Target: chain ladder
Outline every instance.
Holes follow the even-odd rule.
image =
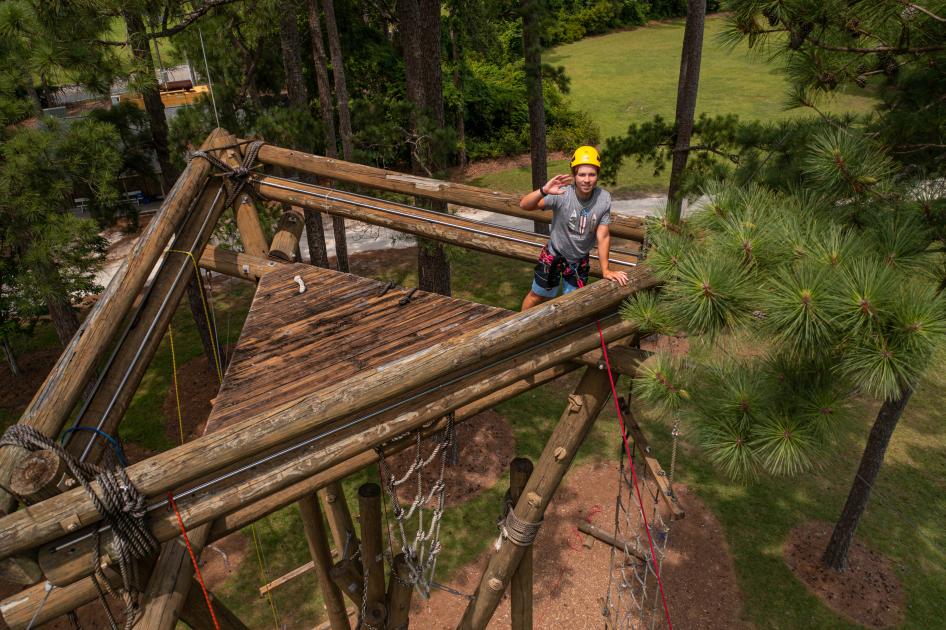
[[[425,599],[430,597],[438,556],[442,549],[440,530],[444,510],[446,486],[444,476],[451,448],[456,441],[454,416],[451,412],[447,417],[446,427],[440,432],[438,442],[428,456],[424,456],[422,450],[422,429],[416,432],[414,449],[415,457],[410,467],[399,480],[395,478],[386,461],[383,444],[377,448],[380,470],[386,491],[391,499],[394,518],[396,522],[412,584]],[[413,500],[407,510],[403,507],[397,495],[398,488],[408,483],[412,478],[416,479],[416,492]],[[423,470],[439,458],[439,476],[428,492],[424,491]],[[417,514],[417,528],[413,540],[409,541],[405,524]],[[430,522],[425,527],[424,518],[424,506],[436,500],[436,506],[432,511]]]

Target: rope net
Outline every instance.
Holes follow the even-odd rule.
[[[611,547],[608,588],[602,612],[608,629],[650,630],[667,627],[668,621],[662,606],[657,572],[663,573],[663,561],[669,544],[670,518],[662,511],[660,490],[648,467],[638,462],[638,453],[634,448],[631,452],[641,496],[639,500],[635,492],[633,477],[623,450],[620,459],[618,490],[615,502],[614,536],[621,544]],[[651,538],[648,542],[648,527]]]
[[[434,579],[438,555],[442,549],[440,530],[444,509],[446,484],[444,478],[448,462],[456,455],[453,446],[456,442],[454,417],[452,413],[447,416],[446,425],[435,438],[433,448],[425,455],[422,443],[423,428],[414,435],[413,460],[406,471],[399,478],[394,475],[386,459],[383,445],[377,448],[380,472],[385,490],[392,503],[391,509],[402,551],[405,555],[411,584],[425,599],[430,597],[430,589],[436,585]],[[424,481],[424,471],[429,467],[436,467],[437,474],[436,479],[428,488]],[[402,501],[403,493],[410,493],[413,488],[413,498]],[[393,558],[395,541],[391,540],[391,552]]]

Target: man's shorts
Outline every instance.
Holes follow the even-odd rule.
[[[579,283],[582,287],[587,284],[590,265],[588,255],[576,262],[569,262],[564,257],[556,255],[547,244],[541,251],[534,273],[534,279],[531,290],[537,295],[547,298],[554,298],[558,293],[559,282],[563,282],[563,295],[579,288]]]

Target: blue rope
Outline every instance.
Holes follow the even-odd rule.
[[[108,441],[115,453],[119,461],[123,467],[127,467],[127,461],[125,457],[120,444],[113,436],[95,427],[79,426],[74,426],[66,429],[61,437],[61,442],[65,444],[67,436],[73,432],[82,431],[90,431],[102,437]]]

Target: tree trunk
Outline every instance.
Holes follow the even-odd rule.
[[[466,108],[463,99],[463,81],[460,75],[460,47],[457,34],[456,23],[460,20],[458,7],[453,7],[453,18],[450,22],[450,46],[453,57],[453,86],[459,96],[458,99],[460,103],[457,109],[457,165],[461,168],[466,168],[467,159],[466,154],[466,124],[463,120]]]
[[[688,5],[678,85],[675,121],[675,135],[668,195],[668,219],[673,222],[678,222],[681,216],[682,200],[680,189],[688,158],[690,140],[692,133],[698,90],[706,7],[706,0],[688,0]]]
[[[401,43],[404,49],[405,68],[408,96],[416,108],[413,118],[415,145],[411,155],[412,169],[415,174],[438,174],[444,167],[435,146],[431,146],[429,139],[422,139],[424,128],[423,120],[426,116],[441,129],[444,125],[444,113],[442,89],[440,38],[440,0],[398,0],[397,7]],[[419,287],[423,290],[450,295],[450,267],[443,245],[420,240],[418,248],[418,265]],[[446,204],[432,203],[427,207],[442,212],[446,212]]]
[[[41,100],[35,87],[32,73],[26,63],[22,63],[23,80],[22,83],[26,90],[33,105],[35,115],[40,116],[42,113],[43,108]]]
[[[836,524],[827,547],[822,557],[822,562],[828,567],[838,571],[846,568],[848,552],[860,519],[866,508],[872,488],[882,465],[889,442],[900,418],[913,392],[911,387],[903,387],[897,400],[886,400],[882,404],[870,433],[854,480],[840,517]]]
[[[189,307],[202,343],[203,348],[208,361],[208,369],[216,376],[218,375],[217,364],[218,359],[222,360],[219,348],[217,344],[217,334],[212,316],[209,309],[209,302],[205,291],[203,296],[201,296],[202,286],[196,276],[191,278],[187,288]],[[226,369],[222,363],[220,367],[221,372]]]
[[[49,313],[61,345],[67,346],[79,327],[79,320],[68,298],[61,296],[47,296],[46,302]]]
[[[296,23],[296,2],[292,0],[282,0],[278,8],[279,12],[279,27],[283,68],[286,78],[286,86],[290,105],[302,108],[306,107],[308,103],[308,96],[302,72],[302,63],[298,29]]]
[[[21,373],[15,356],[7,338],[5,336],[0,342],[2,346],[13,377],[18,377]]]
[[[325,141],[325,156],[332,158],[337,158],[337,140],[335,130],[334,112],[331,98],[325,48],[321,26],[317,0],[307,0],[307,12],[312,50],[312,54],[316,77],[320,110],[323,125]]]
[[[542,187],[548,180],[545,114],[542,86],[541,68],[540,17],[544,8],[542,0],[525,0],[522,5],[523,35],[523,44],[530,127],[532,190]],[[549,234],[551,226],[541,221],[534,221],[534,232],[542,234]]]
[[[324,268],[329,268],[322,217],[320,212],[306,208],[304,212],[306,237],[309,253],[310,264]]]
[[[153,146],[161,169],[165,190],[170,191],[179,174],[170,159],[168,139],[168,127],[165,111],[156,80],[154,62],[151,54],[148,35],[141,15],[127,10],[123,14],[126,24],[129,42],[135,62],[140,66],[138,72],[145,74],[141,93],[148,116]]]
[[[349,97],[340,42],[334,10],[333,0],[322,0],[322,4],[326,22],[326,31],[328,39],[332,65],[336,99],[338,108],[339,132],[341,139],[343,156],[346,161],[353,161],[352,129],[349,102]],[[335,240],[335,247],[338,270],[344,272],[349,272],[346,231],[344,218],[333,216],[333,232]]]

